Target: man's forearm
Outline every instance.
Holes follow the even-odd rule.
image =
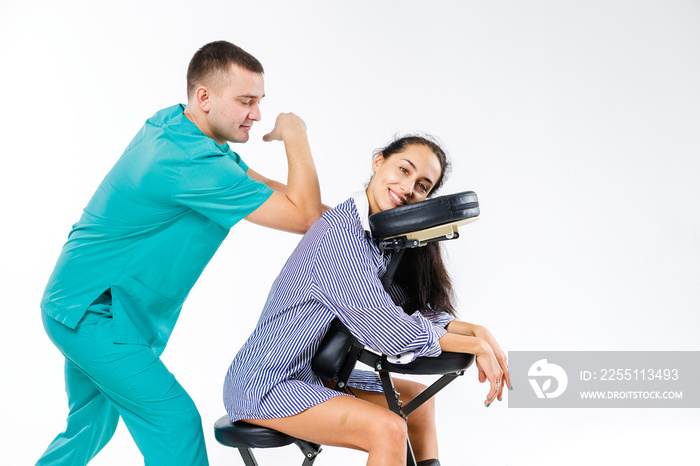
[[[281,183],[277,183],[284,188],[284,192],[291,202],[300,209],[302,215],[307,216],[314,221],[322,214],[320,187],[316,170],[306,132],[294,134],[284,139],[285,148],[288,161],[288,181],[286,187]]]

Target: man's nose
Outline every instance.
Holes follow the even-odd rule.
[[[258,104],[254,104],[251,108],[249,113],[248,115],[248,119],[255,121],[260,121],[261,117],[261,112],[260,108]]]

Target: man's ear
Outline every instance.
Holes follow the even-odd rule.
[[[199,86],[196,90],[195,95],[195,99],[199,107],[203,112],[207,113],[211,110],[210,101],[211,91],[205,86]]]

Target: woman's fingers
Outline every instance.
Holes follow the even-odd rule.
[[[502,378],[502,373],[499,367],[495,367],[493,372],[488,379],[490,383],[491,388],[487,396],[485,404],[488,408],[496,399],[500,399],[503,385]]]
[[[501,399],[504,381],[503,376],[504,372],[501,361],[496,356],[489,346],[489,350],[476,357],[476,361],[479,372],[479,381],[483,383],[487,379],[490,384],[490,389],[484,404],[487,407],[497,399]]]
[[[479,378],[480,382],[484,382],[486,377],[492,385],[484,405],[488,406],[496,400],[501,401],[503,392],[506,387],[510,390],[511,386],[507,362],[507,357],[500,347],[491,333],[484,327],[476,325],[474,333],[476,337],[482,338],[491,348],[491,358],[481,360],[477,357],[477,362],[479,370]]]
[[[478,379],[480,383],[484,383],[487,379],[486,373],[484,371],[481,367],[478,367]]]
[[[507,390],[508,389],[512,389],[512,384],[510,380],[509,372],[506,366],[503,370],[503,375]]]
[[[501,388],[501,382],[494,377],[494,378],[490,380],[491,384],[490,383],[491,389],[489,392],[485,404],[487,408],[496,400],[499,395],[499,392]]]
[[[499,401],[503,400],[502,399],[502,394],[504,389],[510,389],[511,385],[510,381],[508,368],[507,364],[507,360],[505,354],[501,353],[498,358],[499,364],[503,374],[502,379],[502,384],[501,389],[498,396]]]

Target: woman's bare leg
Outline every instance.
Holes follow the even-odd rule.
[[[407,428],[404,420],[387,409],[361,399],[347,396],[338,396],[293,416],[282,418],[258,420],[246,420],[245,422],[270,428],[304,440],[325,445],[358,449],[369,453],[367,466],[404,466],[406,459],[406,442]]]
[[[434,397],[432,397],[407,417],[408,434],[416,461],[438,458],[438,445],[435,418],[435,404]],[[401,401],[405,405],[426,388],[423,384],[408,380],[393,378],[394,385]],[[351,391],[359,398],[388,409],[385,397],[383,393],[370,392],[356,389]]]

